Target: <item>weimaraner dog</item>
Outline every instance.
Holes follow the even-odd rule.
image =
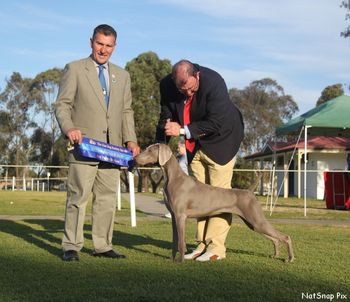
[[[284,241],[288,250],[288,262],[292,262],[294,259],[291,237],[274,229],[270,223],[265,218],[263,211],[259,202],[251,191],[239,189],[224,189],[204,184],[187,175],[183,172],[171,150],[166,144],[155,144],[150,146],[135,158],[136,163],[140,166],[159,163],[163,171],[165,179],[165,184],[164,189],[166,197],[166,206],[172,215],[173,238],[172,257],[174,261],[178,250],[180,254],[180,261],[184,261],[184,255],[186,246],[185,239],[185,222],[187,218],[195,218],[211,216],[226,212],[237,214],[245,223],[249,228],[264,235],[274,243],[274,257],[279,256],[279,243]]]

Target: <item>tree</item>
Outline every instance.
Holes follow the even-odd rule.
[[[11,116],[10,113],[2,110],[0,112],[0,162],[5,164],[9,164],[9,160],[8,147],[10,143],[12,135],[11,134],[11,127],[9,121],[11,120]]]
[[[54,150],[52,158],[51,163],[54,166],[68,166],[68,159],[67,144],[67,140],[63,134],[61,134],[58,139],[54,142],[54,146],[53,149]],[[67,177],[68,171],[67,169],[59,169],[54,168],[50,170],[50,171],[53,177]]]
[[[331,85],[326,87],[322,92],[321,95],[317,101],[316,106],[318,106],[334,98],[344,94],[344,91],[342,86],[343,85],[338,83],[338,84]]]
[[[32,151],[29,159],[31,163],[37,163],[45,165],[48,165],[49,163],[48,161],[51,149],[52,149],[51,142],[50,134],[46,132],[43,128],[36,128],[34,131],[33,135],[31,136],[30,141],[32,147]]]
[[[49,143],[46,147],[50,146],[50,148],[45,161],[48,165],[52,163],[52,159],[54,152],[54,148],[55,142],[60,135],[59,127],[55,117],[54,108],[54,103],[56,99],[58,92],[59,87],[59,83],[62,73],[62,69],[57,68],[53,68],[38,74],[33,81],[32,89],[37,89],[40,94],[40,101],[38,101],[38,107],[41,112],[40,129],[51,129],[48,133],[50,139]],[[36,136],[36,139],[40,138],[44,138],[44,136]],[[39,143],[38,141],[35,142]]]
[[[5,157],[11,162],[13,162],[17,165],[24,164],[28,164],[30,152],[32,151],[28,137],[29,131],[37,126],[33,119],[37,113],[37,107],[38,91],[32,87],[32,79],[28,78],[23,78],[20,73],[14,72],[7,81],[5,89],[0,95],[0,101],[1,107],[0,114],[2,118],[1,123],[2,126],[0,131],[2,139],[3,137],[7,143],[7,147]],[[20,176],[18,167],[16,170],[16,177]]]
[[[350,1],[343,0],[341,4],[341,7],[345,8],[347,12],[346,13],[345,20],[350,20]],[[345,38],[346,38],[350,37],[350,25],[348,25],[346,29],[342,32],[341,31],[341,36]]]
[[[296,103],[290,95],[285,95],[284,90],[275,80],[269,78],[265,78],[260,80],[254,81],[247,87],[242,90],[234,89],[229,89],[229,94],[231,99],[237,106],[240,109],[243,116],[245,127],[245,137],[242,146],[242,153],[251,153],[260,150],[269,138],[274,135],[275,129],[293,116],[299,109]]]
[[[147,52],[139,55],[138,57],[127,63],[126,68],[129,72],[131,77],[131,87],[133,99],[133,108],[135,115],[135,124],[136,132],[141,148],[145,148],[146,147],[154,142],[156,126],[159,118],[160,102],[159,81],[171,71],[171,64],[169,60],[160,60],[158,56],[153,52]]]
[[[63,133],[61,134],[59,138],[55,141],[54,145],[54,153],[52,159],[52,165],[57,166],[68,166],[68,161],[67,144],[67,140]]]
[[[139,55],[138,57],[127,63],[126,68],[129,72],[131,77],[131,87],[133,99],[133,108],[135,116],[135,122],[136,134],[138,138],[139,144],[142,149],[154,143],[156,127],[159,119],[160,103],[159,81],[171,71],[171,65],[170,61],[166,59],[162,60],[153,52],[147,52]],[[151,174],[151,170],[145,170],[140,179],[144,185],[145,191],[148,191],[148,180]],[[154,184],[159,182],[152,182],[153,186],[153,191],[156,190]]]

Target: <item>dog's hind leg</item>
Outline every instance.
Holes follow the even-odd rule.
[[[276,258],[279,256],[279,251],[280,241],[277,239],[268,235],[264,234],[263,234],[267,239],[271,240],[274,246],[274,255],[271,257]]]
[[[242,215],[245,213],[242,213],[239,215],[249,228],[255,231],[264,235],[273,242],[274,246],[274,257],[278,257],[279,253],[279,246],[280,242],[284,242],[286,244],[288,252],[288,262],[292,262],[294,259],[294,255],[293,251],[291,238],[287,235],[277,231],[266,219],[263,213],[262,209],[255,208],[255,211],[251,211],[246,215]]]
[[[291,237],[288,235],[286,235],[287,237],[285,242],[287,246],[289,256],[288,261],[289,262],[293,262],[295,259],[293,250]]]
[[[267,239],[271,240],[274,246],[274,253],[273,258],[275,258],[279,256],[279,240],[273,237],[266,234],[263,234]],[[254,231],[255,229],[253,225],[247,220],[242,216],[240,214],[239,216],[242,220],[248,227],[249,228]]]
[[[258,200],[254,197],[250,197],[250,201],[247,206],[239,208],[240,212],[239,215],[248,226],[255,231],[264,235],[273,242],[275,251],[275,257],[279,256],[279,243],[283,241],[286,245],[288,250],[288,260],[286,261],[292,262],[294,259],[294,255],[292,245],[291,237],[278,231],[273,227],[265,217],[262,209]]]
[[[273,228],[271,224],[267,221],[264,221],[266,222],[257,225],[256,228],[254,225],[254,230],[264,235],[273,242],[275,250],[275,254],[274,257],[278,257],[279,253],[279,243],[283,241],[286,245],[288,253],[288,258],[287,262],[293,262],[294,260],[294,255],[292,245],[292,241],[289,235],[284,234],[280,232]]]

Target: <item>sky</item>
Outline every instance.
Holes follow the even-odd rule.
[[[104,23],[114,26],[118,33],[118,42],[111,61],[122,67],[142,53],[152,51],[156,53],[160,59],[169,59],[173,64],[184,58],[218,71],[225,80],[228,88],[243,89],[253,81],[269,77],[277,81],[284,89],[285,94],[291,95],[299,107],[298,115],[312,109],[324,88],[337,83],[350,84],[350,39],[341,38],[339,33],[346,28],[345,9],[340,7],[341,0],[161,0],[61,0],[57,1],[39,0],[12,0],[2,2],[0,12],[0,32],[1,36],[0,57],[0,90],[5,89],[6,81],[13,72],[19,72],[25,77],[34,77],[39,73],[55,67],[63,68],[68,62],[87,57],[91,52],[89,39],[95,26]],[[349,89],[344,89],[346,94],[350,94]]]

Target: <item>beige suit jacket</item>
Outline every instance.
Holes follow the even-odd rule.
[[[112,63],[108,63],[109,77],[109,105],[107,110],[102,90],[94,63],[90,57],[67,64],[64,70],[56,103],[55,104],[55,114],[63,134],[67,134],[68,129],[75,128],[80,129],[83,135],[100,141],[107,142],[107,131],[109,135],[109,143],[121,146],[129,141],[137,142],[134,125],[134,114],[131,107],[132,99],[130,87],[130,78],[129,73]],[[69,155],[69,162],[93,164],[98,162],[89,160],[80,156],[76,150]]]

